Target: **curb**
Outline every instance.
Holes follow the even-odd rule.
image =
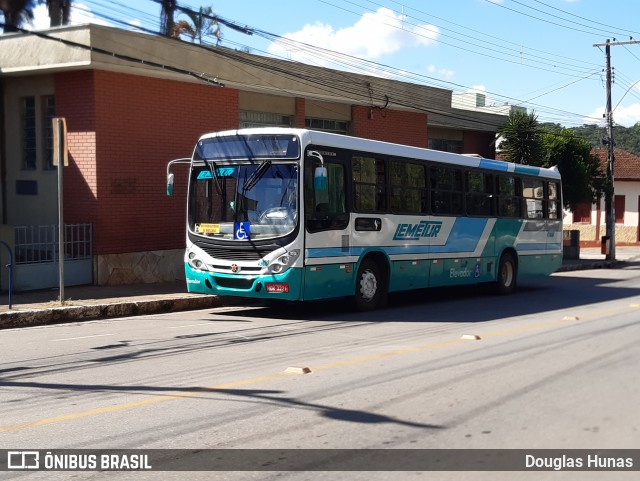
[[[71,322],[77,322],[112,318],[165,313],[220,307],[235,302],[242,302],[241,298],[232,299],[218,296],[206,295],[198,297],[188,297],[139,301],[127,301],[105,304],[97,304],[74,306],[48,307],[39,309],[21,310],[16,310],[0,313],[0,329],[38,326]],[[611,261],[595,260],[591,262],[585,262],[563,265],[555,272],[566,272],[582,270],[616,268],[626,265],[626,261]]]
[[[627,263],[624,261],[615,260],[611,261],[595,260],[592,262],[587,262],[571,264],[562,265],[556,272],[565,272],[583,270],[601,269],[618,268],[623,266]]]
[[[215,296],[205,296],[201,297],[165,299],[143,301],[127,301],[118,303],[77,306],[68,306],[6,312],[0,314],[0,329],[6,328],[27,327],[70,322],[96,320],[101,319],[183,311],[219,307],[224,304],[222,298]]]

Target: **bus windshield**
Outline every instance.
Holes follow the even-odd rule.
[[[256,134],[252,135],[236,135],[220,137],[209,137],[199,140],[194,153],[194,160],[251,159],[298,159],[300,155],[300,143],[297,136],[289,134]]]
[[[221,166],[211,163],[194,164],[191,173],[189,196],[189,229],[194,233],[209,237],[230,240],[246,240],[271,238],[287,235],[295,229],[298,219],[298,165],[291,163],[278,163],[268,160],[257,164],[227,164]]]

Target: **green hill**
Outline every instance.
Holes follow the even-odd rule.
[[[613,132],[614,144],[617,147],[634,153],[640,156],[640,121],[631,127],[614,126]],[[575,132],[577,136],[586,140],[594,147],[603,145],[602,140],[607,137],[605,128],[594,125],[588,125],[586,124],[580,127],[573,127],[568,129]],[[566,129],[559,124],[547,123],[542,123],[541,126],[545,131],[556,131]]]

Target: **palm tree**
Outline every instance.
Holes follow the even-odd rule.
[[[183,13],[188,16],[191,21],[194,33],[192,37],[192,42],[198,41],[201,45],[203,36],[213,35],[217,38],[216,44],[220,43],[222,35],[218,22],[213,13],[213,8],[210,6],[206,7],[200,7],[198,12],[191,10],[183,9]]]
[[[50,20],[50,26],[53,27],[57,26],[66,25],[69,23],[72,0],[45,0],[48,8]]]
[[[33,10],[35,7],[36,0],[0,0],[0,10],[3,14],[4,18],[4,32],[16,32],[23,22],[33,19]]]
[[[518,163],[539,166],[543,164],[542,131],[537,120],[537,115],[533,112],[529,113],[518,111],[511,111],[505,124],[497,129],[497,134],[503,139],[499,146],[507,161]]]
[[[172,38],[179,38],[183,34],[187,35],[193,38],[195,37],[195,32],[192,25],[188,22],[184,20],[174,23],[172,31],[169,36]]]

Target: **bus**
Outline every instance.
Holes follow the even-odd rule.
[[[556,168],[543,168],[305,129],[265,127],[208,133],[200,137],[190,158],[172,160],[167,166],[167,193],[172,194],[174,181],[173,166],[178,163],[189,163],[187,198],[185,269],[188,292],[271,300],[302,301],[352,297],[358,310],[370,310],[385,305],[388,293],[439,286],[455,286],[483,283],[491,284],[498,294],[510,294],[524,276],[550,275],[562,264],[562,227],[561,176]]]

